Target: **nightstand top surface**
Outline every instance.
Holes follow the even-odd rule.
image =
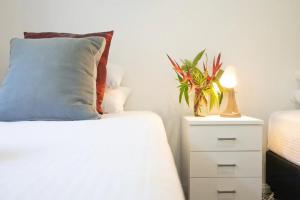
[[[218,115],[211,115],[204,117],[186,116],[182,117],[191,125],[211,125],[215,124],[217,125],[219,124],[224,125],[228,124],[229,125],[235,125],[248,124],[257,125],[264,124],[263,120],[258,119],[246,116],[243,116],[239,118],[231,118],[221,117]]]

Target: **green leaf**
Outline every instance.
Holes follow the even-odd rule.
[[[212,86],[210,89],[210,108],[209,108],[211,111],[214,106],[219,104],[218,99],[219,101],[218,95],[214,89],[213,88]]]
[[[215,81],[214,81],[217,85],[219,89],[221,92],[222,94],[224,90],[224,89],[220,83],[220,82],[221,81],[217,80]]]
[[[219,97],[219,107],[221,105],[223,98],[223,92],[222,92],[218,95]]]
[[[177,75],[179,82],[182,82],[183,80],[183,78],[177,74]]]
[[[201,59],[203,55],[204,54],[206,49],[203,50],[199,53],[197,54],[192,63],[192,66],[195,67]]]
[[[194,66],[193,65],[193,63],[189,60],[185,59],[184,61],[184,65],[185,64],[190,67]]]
[[[186,82],[181,82],[179,86],[178,87],[180,90],[179,97],[179,101],[181,104],[182,100],[183,95],[184,95],[186,103],[187,103],[188,106],[189,104],[189,95],[188,93],[189,89],[189,85],[188,81],[184,81]]]
[[[192,71],[192,76],[193,80],[196,85],[201,86],[201,85],[203,78],[204,77],[202,72],[196,67],[194,67]]]
[[[213,81],[213,85],[214,85],[212,88],[217,95],[217,105],[220,106],[223,98],[223,89],[219,83],[219,81]]]
[[[221,92],[222,94],[222,91],[220,87],[219,86],[218,81],[214,80],[213,80],[211,84],[212,88],[213,89],[215,93],[219,95]]]
[[[216,76],[214,77],[218,80],[220,80],[221,77],[224,72],[222,69],[219,69]]]
[[[211,111],[215,104],[216,100],[214,96],[215,95],[211,95],[210,97],[210,101],[209,110]]]
[[[185,64],[184,63],[181,67],[181,68],[184,72],[188,72],[189,70],[189,66]]]
[[[187,72],[190,71],[193,66],[192,62],[186,59],[182,61],[183,63],[182,67],[181,67],[183,71]]]
[[[188,106],[189,106],[189,101],[188,88],[185,88],[184,92],[185,100]]]
[[[208,101],[208,99],[210,95],[209,89],[205,90],[202,91],[202,92],[206,100],[207,103]]]
[[[179,101],[180,104],[182,101],[183,92],[182,88],[180,88]]]

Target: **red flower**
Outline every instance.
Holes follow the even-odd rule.
[[[222,65],[222,63],[220,63],[221,55],[221,53],[219,53],[216,61],[215,62],[215,58],[214,56],[213,63],[213,67],[212,76],[213,78],[221,67]]]
[[[187,81],[191,82],[192,81],[192,77],[190,73],[190,72],[185,73],[180,67],[176,61],[172,59],[169,55],[167,55],[168,59],[169,59],[173,66],[174,71],[184,80],[182,81]]]

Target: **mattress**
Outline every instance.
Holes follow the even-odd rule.
[[[293,110],[291,111],[285,111],[277,112],[271,115],[269,123],[268,140],[268,148],[275,153],[293,163],[300,166],[300,110]]]
[[[183,194],[174,162],[167,140],[162,120],[155,114],[148,112],[127,112],[120,114],[105,115],[101,120],[95,120],[60,122],[0,122],[0,200],[98,200],[102,199],[109,200],[154,200],[158,199],[171,200],[184,200]]]

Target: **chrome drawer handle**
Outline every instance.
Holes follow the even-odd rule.
[[[238,165],[234,164],[217,164],[218,167],[235,167]]]
[[[234,190],[217,190],[217,193],[220,194],[234,194],[237,192]]]
[[[230,141],[228,140],[233,141],[237,139],[233,137],[231,138],[217,138],[218,140],[223,141]]]

